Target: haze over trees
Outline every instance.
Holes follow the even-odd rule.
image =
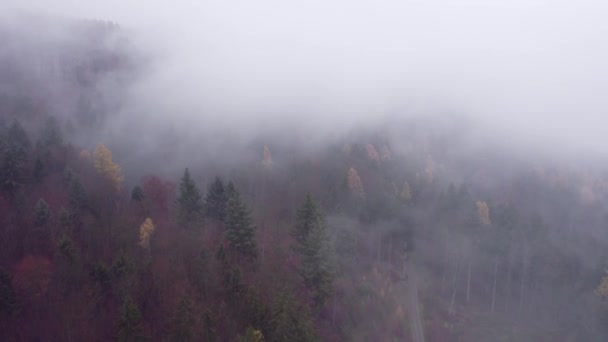
[[[210,130],[189,136],[171,116],[145,122],[123,106],[132,79],[145,78],[144,57],[133,51],[116,24],[86,21],[71,25],[74,41],[48,40],[48,46],[18,41],[0,25],[0,42],[11,48],[0,54],[0,341],[140,341],[385,341],[413,339],[412,321],[419,322],[427,341],[601,341],[608,340],[608,172],[601,159],[559,159],[542,155],[523,155],[469,139],[461,119],[393,118],[375,125],[362,125],[325,139],[298,139],[320,135],[321,127],[302,126],[299,134],[241,127],[236,121],[226,128],[209,119]],[[122,125],[141,128],[123,136],[114,132]]]

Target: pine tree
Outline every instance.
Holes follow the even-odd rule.
[[[26,159],[26,153],[23,147],[11,142],[5,146],[0,157],[0,187],[12,196],[16,191],[24,182]]]
[[[301,253],[308,238],[310,231],[323,224],[321,215],[317,206],[313,201],[309,193],[307,195],[304,204],[297,210],[295,226],[291,233],[295,240],[295,243],[292,248],[299,253]]]
[[[12,277],[6,272],[2,269],[0,269],[0,312],[5,312],[9,314],[13,313],[17,307],[17,298],[15,290],[12,283]]]
[[[78,177],[73,177],[70,182],[69,193],[69,199],[71,207],[74,211],[78,211],[84,209],[88,207],[88,197],[86,192]]]
[[[116,191],[118,191],[124,179],[121,173],[121,170],[119,165],[113,162],[112,158],[112,154],[110,150],[103,144],[99,144],[94,152],[94,165],[98,172],[103,175],[111,181],[114,186]]]
[[[15,120],[7,130],[7,141],[9,145],[13,145],[22,149],[26,151],[31,147],[31,143],[29,138],[24,128],[19,122]]]
[[[142,188],[141,187],[137,185],[132,190],[131,195],[131,199],[135,201],[140,202],[145,198],[145,195]]]
[[[305,306],[299,306],[289,291],[282,291],[275,299],[271,311],[271,327],[269,336],[269,341],[314,341],[318,340],[312,319],[310,314]]]
[[[239,338],[239,342],[264,342],[265,340],[263,335],[261,331],[256,329],[251,326],[250,326],[245,330],[245,335]]]
[[[178,200],[177,199],[179,212],[178,215],[179,223],[185,227],[190,227],[194,224],[200,223],[203,216],[203,204],[202,197],[198,188],[190,175],[188,168],[186,168],[180,183],[180,194]]]
[[[224,220],[225,216],[226,209],[227,195],[225,188],[222,181],[220,177],[216,177],[213,183],[209,187],[207,194],[205,198],[206,209],[206,213],[207,217],[216,219],[220,220]]]
[[[180,299],[177,304],[172,323],[172,341],[186,342],[187,341],[196,341],[195,334],[194,328],[195,322],[194,306],[191,299],[184,294]]]
[[[34,222],[35,226],[40,227],[44,226],[46,225],[50,218],[50,210],[47,203],[43,199],[39,199],[35,206],[34,211]]]
[[[123,302],[120,313],[120,317],[118,325],[118,341],[136,341],[141,339],[141,314],[136,304],[130,296],[126,296]]]
[[[332,262],[332,253],[329,238],[327,235],[323,218],[317,207],[308,195],[303,205],[298,211],[296,223],[293,234],[296,240],[294,248],[301,258],[300,274],[304,281],[305,286],[309,289],[317,307],[321,308],[327,298],[331,293],[334,274]]]
[[[225,225],[226,228],[225,235],[231,249],[240,257],[244,257],[251,260],[257,258],[257,247],[255,239],[255,234],[256,228],[253,224],[251,213],[241,199],[238,191],[230,181],[228,186],[229,190],[229,197],[227,203]]]
[[[54,117],[49,117],[46,123],[42,132],[42,143],[46,146],[61,146],[63,143],[63,139],[59,125],[57,121]]]
[[[34,164],[33,173],[32,171],[33,179],[38,183],[40,183],[43,179],[45,175],[44,169],[44,165],[41,160],[40,157],[37,157]]]

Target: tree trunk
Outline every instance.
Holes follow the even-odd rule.
[[[520,314],[521,312],[523,307],[524,289],[525,281],[526,261],[527,255],[527,251],[524,244],[522,248],[522,267],[520,289],[519,308]]]
[[[491,312],[494,313],[495,305],[496,294],[497,280],[498,259],[498,256],[495,261],[494,270],[494,281],[493,286],[492,297]]]
[[[467,281],[466,298],[466,302],[469,303],[470,297],[470,286],[471,280],[472,256],[469,256],[469,258],[467,268]]]

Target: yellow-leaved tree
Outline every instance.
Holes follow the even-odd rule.
[[[97,170],[100,173],[109,179],[114,185],[116,190],[118,191],[124,179],[121,173],[121,169],[119,165],[113,162],[112,157],[111,151],[103,144],[99,144],[94,152],[94,166]]]
[[[411,200],[412,199],[411,190],[409,183],[406,181],[404,181],[403,187],[401,192],[400,195],[401,200],[407,203],[409,203]]]
[[[143,247],[145,249],[149,249],[150,245],[150,239],[152,234],[154,233],[155,227],[151,219],[150,218],[146,218],[144,222],[141,224],[140,229],[140,240],[139,245]]]
[[[487,226],[491,224],[489,209],[488,204],[484,201],[477,201],[476,204],[477,207],[479,220],[482,225]]]
[[[273,162],[270,150],[267,145],[264,145],[263,152],[263,156],[262,165],[267,168],[269,168],[271,167]]]
[[[380,158],[378,153],[376,149],[372,144],[368,144],[366,147],[368,158],[374,161],[379,161]]]
[[[347,183],[349,188],[353,194],[357,197],[361,198],[365,198],[365,193],[363,187],[362,181],[357,172],[352,166],[348,171],[347,176]]]

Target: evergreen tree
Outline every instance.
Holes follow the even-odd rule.
[[[225,235],[231,249],[240,257],[244,257],[251,260],[257,258],[257,247],[255,239],[255,232],[256,228],[253,224],[251,213],[241,199],[238,191],[230,181],[228,186],[229,190],[229,197],[227,202],[226,211],[225,227],[226,227]]]
[[[206,310],[203,318],[204,324],[204,336],[203,341],[214,342],[217,338],[214,320],[212,314],[209,310]]]
[[[332,262],[332,255],[330,243],[320,211],[308,195],[303,205],[298,211],[296,223],[293,233],[296,240],[294,248],[301,258],[300,274],[302,277],[307,288],[311,291],[312,297],[318,308],[322,307],[326,299],[331,293],[334,274]]]
[[[50,210],[47,203],[43,199],[39,199],[37,203],[34,208],[34,222],[35,226],[39,227],[44,226],[46,225],[50,218]]]
[[[190,227],[194,224],[200,223],[203,216],[203,202],[202,197],[198,188],[190,175],[188,168],[186,168],[180,183],[180,194],[178,200],[179,213],[178,214],[179,223],[185,227]]]
[[[141,187],[137,185],[132,190],[131,195],[131,199],[135,201],[140,202],[145,198],[145,195],[142,188]]]
[[[24,182],[26,159],[26,153],[23,147],[9,141],[10,143],[6,144],[3,151],[0,151],[2,153],[0,157],[0,186],[12,196],[15,192]]]
[[[77,254],[76,249],[72,240],[68,235],[64,234],[57,243],[57,248],[60,254],[67,262],[71,264],[75,262],[77,258]]]
[[[130,296],[126,296],[123,302],[120,313],[120,317],[118,325],[118,341],[136,341],[141,339],[141,319],[142,319],[140,311],[136,304]]]
[[[245,335],[239,338],[239,342],[264,342],[265,340],[263,335],[261,331],[250,326],[245,330]]]
[[[78,211],[84,209],[88,207],[88,197],[86,192],[78,177],[72,177],[69,187],[69,196],[70,204],[73,210],[77,212]]]
[[[178,302],[174,315],[172,325],[172,341],[186,342],[187,341],[196,341],[195,334],[194,328],[195,322],[194,306],[191,299],[187,296],[183,295]]]
[[[306,307],[302,306],[298,306],[292,295],[288,291],[284,291],[276,297],[272,306],[271,319],[271,328],[268,341],[278,342],[283,341],[315,341],[319,339],[316,334],[311,316]]]
[[[40,183],[43,179],[45,175],[44,169],[44,165],[40,157],[37,157],[34,164],[33,173],[32,171],[33,179],[38,183]]]
[[[14,120],[12,124],[7,131],[7,142],[9,145],[13,145],[22,149],[26,151],[31,147],[31,143],[29,138],[25,130],[18,121]]]
[[[61,146],[63,143],[63,139],[62,135],[61,130],[57,121],[54,117],[49,117],[46,123],[42,132],[42,143],[46,146]]]
[[[205,198],[206,208],[207,217],[216,219],[220,220],[224,220],[225,216],[227,198],[227,194],[221,178],[216,177],[213,183],[209,187],[207,194]]]
[[[15,291],[12,282],[12,277],[6,272],[2,269],[0,269],[0,312],[5,312],[9,314],[13,313],[17,306],[17,299]]]
[[[90,274],[92,279],[98,284],[103,292],[105,292],[109,290],[111,282],[111,274],[109,268],[102,262],[97,262],[93,267]]]

